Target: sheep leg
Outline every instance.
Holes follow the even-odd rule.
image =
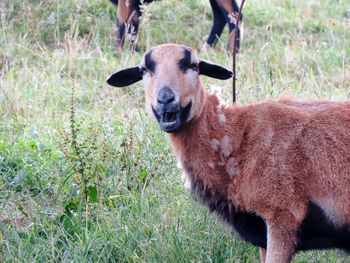
[[[139,28],[139,19],[141,14],[138,10],[134,10],[134,11],[130,16],[129,20],[128,21],[128,36],[130,40],[131,46],[130,44],[130,49],[132,52],[136,50],[137,49],[136,44],[137,36]]]
[[[266,249],[261,247],[259,248],[260,260],[261,263],[265,263],[266,261]]]
[[[128,0],[119,0],[118,2],[117,15],[117,35],[116,46],[117,52],[122,52],[125,38],[124,39],[125,33],[126,25],[129,15],[129,7]]]
[[[217,0],[218,4],[228,13],[238,12],[239,11],[239,7],[235,0]]]
[[[133,51],[136,47],[136,39],[139,28],[139,18],[142,12],[140,7],[141,3],[139,0],[119,0],[118,3],[117,34],[117,38],[116,45],[117,52],[122,52],[125,40],[125,36],[126,30],[131,44],[130,49]],[[152,1],[147,1],[150,2]]]
[[[235,20],[235,15],[236,17],[237,13],[226,14],[225,12],[225,15],[227,22],[229,26],[230,36],[228,42],[228,49],[231,51],[233,51],[235,38],[235,33],[234,28],[235,30],[235,25],[233,20]],[[238,24],[237,30],[238,30],[237,34],[236,45],[236,52],[238,52],[240,48],[241,32],[240,26]]]
[[[138,51],[137,45],[136,44],[138,32],[139,31],[140,19],[143,14],[143,5],[149,3],[153,2],[153,0],[129,0],[130,2],[130,11],[128,21],[128,35],[130,40],[131,46],[130,44],[130,49],[133,53],[134,50]]]
[[[235,36],[234,31],[234,30],[237,25],[238,35],[238,36],[236,40],[236,46],[237,50],[236,51],[237,53],[240,47],[240,41],[241,35],[240,26],[235,24],[236,22],[236,16],[238,15],[239,9],[239,8],[235,0],[218,0],[218,1],[221,6],[223,10],[224,16],[229,28],[230,35],[228,43],[228,49],[232,51],[233,49]],[[241,13],[240,22],[242,19],[242,15]]]
[[[117,32],[116,49],[118,53],[121,53],[123,51],[124,41],[125,27],[125,23],[121,22],[118,18],[117,23]]]
[[[217,40],[220,36],[221,35],[226,23],[226,20],[221,8],[218,4],[216,0],[210,0],[210,4],[212,9],[213,15],[213,24],[211,30],[211,31],[207,40],[203,47],[203,49],[207,50],[210,46],[215,46]]]
[[[290,262],[293,254],[296,242],[296,236],[298,225],[299,225],[292,215],[289,213],[285,213],[281,214],[280,213],[272,220],[267,220],[268,230],[267,237],[268,243],[267,241],[266,263],[286,263]]]
[[[280,229],[277,229],[280,227],[271,227],[269,230],[268,236],[268,240],[266,258],[266,263],[287,263],[291,261],[292,255],[294,251],[294,241],[292,237],[293,235],[289,233],[286,233]]]

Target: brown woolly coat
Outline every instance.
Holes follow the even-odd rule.
[[[193,175],[192,180],[201,180],[205,188],[213,194],[227,198],[235,209],[253,212],[264,218],[269,226],[278,226],[283,234],[289,235],[291,229],[294,235],[306,215],[309,201],[318,204],[335,225],[345,225],[350,223],[350,102],[296,102],[291,100],[269,101],[246,106],[237,105],[228,107],[221,106],[216,96],[206,94],[204,108],[201,116],[187,124],[180,132],[169,135],[172,146],[183,167]]]

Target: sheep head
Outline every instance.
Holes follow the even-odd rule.
[[[166,44],[155,47],[145,54],[139,66],[134,67],[122,70],[111,75],[107,81],[108,84],[116,87],[124,87],[130,85],[143,79],[146,102],[146,108],[149,115],[154,117],[159,124],[161,129],[167,132],[177,132],[184,124],[197,117],[201,114],[205,101],[205,95],[199,77],[200,74],[219,79],[227,79],[232,77],[232,72],[224,67],[199,59],[195,50],[185,46],[172,44]]]

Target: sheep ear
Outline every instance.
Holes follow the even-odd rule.
[[[126,69],[117,72],[113,74],[107,79],[107,83],[112,86],[117,87],[125,87],[137,82],[141,80],[143,75],[139,68],[140,67],[134,67]]]
[[[232,73],[230,70],[219,65],[215,64],[202,60],[199,63],[199,74],[200,74],[213,78],[224,80],[231,78],[233,74]]]

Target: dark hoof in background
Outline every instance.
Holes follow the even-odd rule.
[[[130,45],[128,49],[128,52],[132,53],[135,52],[139,53],[142,50],[138,47],[140,46],[135,45],[137,46],[133,45]],[[123,53],[125,50],[122,44],[121,46],[118,42],[116,45],[116,53],[119,54]]]
[[[141,50],[138,45],[131,45],[129,49],[130,52],[135,52],[139,53]]]

